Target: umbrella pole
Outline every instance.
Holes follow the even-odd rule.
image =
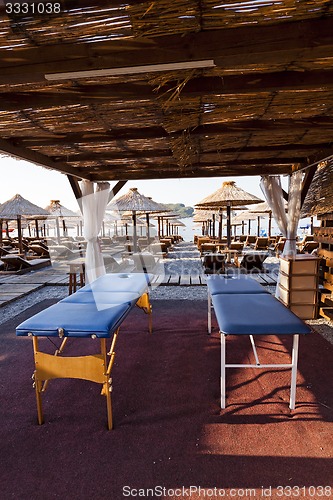
[[[39,220],[35,219],[36,235],[37,240],[39,237],[39,232],[38,221]]]
[[[218,238],[221,243],[222,237],[222,226],[223,214],[222,210],[220,210],[219,215],[219,227]]]
[[[257,219],[257,235],[259,238],[260,234],[260,216],[258,216]]]
[[[227,246],[229,249],[231,242],[231,207],[229,203],[227,206]]]
[[[133,229],[133,244],[134,252],[137,252],[137,232],[136,219],[136,215],[135,211],[132,211]]]
[[[245,233],[245,223],[246,222],[242,221],[242,235],[246,234]]]
[[[249,218],[248,225],[248,233],[250,236],[251,232],[251,221]]]
[[[215,237],[215,214],[212,214],[212,235],[214,239]]]
[[[149,221],[149,213],[146,213],[146,221],[147,225],[146,234],[148,241],[148,245],[150,242],[150,236]]]
[[[56,227],[57,239],[59,245],[60,243],[60,233],[59,220],[57,216],[56,218]]]
[[[270,212],[269,215],[268,233],[268,237],[271,237],[271,233],[272,217],[272,212]]]
[[[22,254],[23,254],[23,250],[22,233],[21,216],[19,215],[17,215],[17,227],[18,231],[19,249],[19,253]]]
[[[2,233],[3,229],[3,221],[4,220],[0,219],[0,245],[2,245],[3,237]]]

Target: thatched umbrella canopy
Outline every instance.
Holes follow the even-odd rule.
[[[239,207],[243,205],[255,204],[264,201],[259,198],[251,194],[236,186],[235,181],[225,181],[219,189],[199,202],[195,207],[212,208],[222,208],[226,207],[227,211],[227,235],[228,247],[231,242],[231,207]]]
[[[253,211],[246,211],[236,215],[233,219],[232,225],[242,225],[242,234],[244,234],[244,222],[248,220],[248,234],[250,234],[251,226],[251,221],[254,220],[258,219],[262,214],[251,212]]]
[[[203,209],[198,209],[194,213],[193,218],[193,222],[202,222],[202,234],[205,234],[205,227],[208,233],[208,229],[211,234],[211,228],[212,230],[212,236],[215,237],[215,220],[216,222],[218,216],[220,215],[221,217],[220,224],[222,224],[222,221],[223,215],[218,212],[219,211],[208,210],[201,208]],[[221,226],[221,230],[222,232],[222,228]]]
[[[37,219],[44,218],[48,216],[48,212],[41,207],[38,206],[27,200],[17,193],[13,198],[3,203],[0,207],[0,242],[2,239],[2,220],[17,220],[17,224],[19,244],[19,252],[23,254],[22,235],[21,217],[29,218],[33,217],[36,221],[36,228],[38,232]]]
[[[111,201],[111,203],[107,206],[107,210],[117,210],[121,212],[132,211],[133,229],[133,241],[134,251],[137,252],[137,242],[136,219],[136,213],[145,213],[147,218],[148,236],[149,239],[149,213],[156,212],[160,212],[166,209],[164,207],[151,199],[139,193],[138,188],[130,188],[130,190],[124,195]]]
[[[271,234],[272,215],[272,211],[270,207],[267,202],[263,202],[256,205],[253,205],[250,211],[252,213],[258,214],[258,216],[264,216],[261,214],[268,214],[269,220],[268,231],[268,235],[270,238]],[[284,201],[285,209],[287,212],[287,206],[288,206],[286,201]],[[258,220],[258,226],[259,224],[259,218]]]
[[[54,218],[56,222],[57,238],[60,244],[60,237],[59,218],[62,222],[63,232],[64,237],[66,233],[66,227],[65,218],[79,218],[78,214],[65,207],[61,205],[59,200],[51,200],[49,205],[45,208],[48,213],[49,217]]]

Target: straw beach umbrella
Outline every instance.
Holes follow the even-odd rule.
[[[34,218],[36,221],[36,229],[37,227],[37,219],[45,218],[48,216],[48,212],[42,208],[38,206],[27,200],[17,193],[13,198],[3,203],[0,207],[0,220],[15,220],[16,218],[17,224],[18,235],[19,245],[19,252],[23,254],[22,232],[22,228],[21,221],[22,217],[28,218]],[[0,232],[2,239],[2,228]]]
[[[256,220],[259,215],[260,217],[260,214],[255,213],[251,211],[245,211],[238,214],[233,218],[232,225],[242,225],[242,234],[244,234],[244,225],[245,221],[248,221],[248,234],[250,234],[251,228],[251,221]]]
[[[60,243],[60,236],[59,219],[62,221],[63,231],[65,237],[66,227],[65,218],[74,218],[78,219],[78,214],[61,205],[59,200],[51,200],[49,205],[45,209],[47,212],[49,217],[55,218],[56,226],[58,243]]]
[[[137,213],[144,213],[148,214],[152,212],[160,212],[166,209],[164,207],[151,199],[139,193],[138,188],[132,188],[124,195],[115,199],[107,206],[107,210],[117,210],[121,212],[132,211],[133,231],[133,243],[134,251],[137,252],[137,230],[136,217]],[[149,225],[149,214],[147,218]]]
[[[268,231],[268,235],[270,238],[271,234],[272,215],[272,211],[267,202],[263,202],[253,206],[252,207],[250,211],[252,213],[259,214],[257,215],[263,217],[263,214],[267,214],[269,218]],[[284,201],[285,209],[287,212],[287,203],[288,202]]]
[[[227,208],[227,243],[230,247],[231,239],[231,207],[239,207],[243,205],[256,204],[264,201],[259,198],[251,194],[236,186],[235,181],[227,181],[223,183],[221,188],[199,202],[196,206],[196,208]]]

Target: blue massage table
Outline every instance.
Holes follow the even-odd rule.
[[[33,377],[36,395],[38,420],[39,424],[43,424],[42,394],[46,389],[49,380],[59,378],[74,378],[87,380],[102,384],[102,394],[106,396],[107,406],[108,430],[113,428],[111,395],[112,387],[111,372],[115,357],[115,347],[120,325],[136,304],[147,313],[149,318],[149,331],[152,332],[152,324],[151,320],[152,312],[148,291],[150,276],[144,273],[118,273],[103,276],[57,303],[42,311],[19,325],[16,329],[16,336],[32,336],[35,368]],[[100,339],[100,352],[94,355],[74,356],[61,356],[68,338],[86,338]],[[40,351],[38,341],[39,337],[59,337],[62,341],[60,346],[53,355]],[[112,338],[110,349],[106,349],[108,338]]]
[[[229,280],[222,277],[213,277],[207,279],[208,295],[212,302],[221,337],[221,409],[226,408],[226,368],[256,368],[260,369],[273,368],[291,368],[290,400],[289,407],[295,410],[299,338],[299,334],[307,334],[312,331],[307,325],[278,300],[269,293],[261,292],[258,288],[259,284],[253,280],[241,278]],[[293,341],[291,363],[260,364],[254,340],[254,335],[293,335]],[[255,359],[255,363],[246,364],[226,363],[226,335],[249,335]]]
[[[211,334],[211,319],[212,301],[212,297],[217,294],[255,294],[270,293],[254,279],[242,274],[235,276],[222,276],[217,274],[215,275],[207,276],[208,306],[208,333]]]

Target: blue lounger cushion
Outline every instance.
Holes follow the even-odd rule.
[[[35,315],[22,323],[16,329],[16,335],[23,336],[30,334],[37,336],[55,337],[59,335],[58,329],[63,328],[65,337],[91,337],[91,335],[95,335],[100,338],[105,338],[110,337],[130,311],[132,307],[130,302],[117,305],[109,305],[101,310],[97,309],[95,304],[91,303],[71,303],[59,302]]]
[[[139,293],[129,292],[114,292],[86,291],[77,293],[68,296],[60,301],[62,303],[93,303],[97,304],[98,309],[100,304],[107,305],[107,304],[112,305],[120,304],[128,302],[133,305],[137,302],[140,297]]]
[[[263,294],[217,294],[212,296],[213,305],[220,331],[225,334],[250,334],[254,335],[261,334],[275,334],[279,335],[290,334],[306,334],[312,331],[305,323],[270,294]]]
[[[207,285],[209,292],[212,296],[216,294],[246,294],[269,293],[265,288],[252,278],[245,278],[240,275],[236,277],[231,277],[227,278],[219,275],[207,276]]]
[[[112,274],[107,274],[99,278],[93,282],[79,289],[78,292],[95,291],[105,292],[109,291],[126,292],[132,292],[137,293],[141,296],[148,288],[151,276],[144,273],[134,273],[130,274],[126,273],[110,273]]]

